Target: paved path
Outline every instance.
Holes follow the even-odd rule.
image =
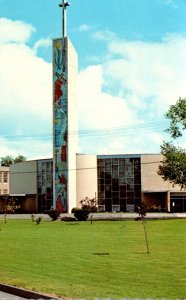
[[[94,213],[92,219],[95,220],[108,220],[108,219],[112,220],[131,219],[136,219],[134,218],[138,217],[138,213],[126,213],[118,212],[116,213]],[[162,219],[181,218],[186,218],[186,213],[147,213],[146,218],[147,219]],[[7,219],[30,219],[31,221],[31,214],[7,214]],[[42,216],[43,220],[47,221],[51,221],[51,218],[46,214],[34,214],[35,217],[40,216]],[[72,217],[75,215],[71,214],[61,214],[61,217],[69,216]],[[2,214],[0,214],[0,219],[4,219],[4,215]],[[89,218],[90,220],[90,215]]]
[[[0,300],[23,300],[27,298],[24,298],[12,295],[13,294],[10,294],[0,291]]]

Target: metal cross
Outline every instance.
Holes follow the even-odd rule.
[[[66,0],[62,0],[62,3],[58,6],[62,8],[62,36],[65,37],[66,35],[66,9],[70,4],[71,3],[64,1]]]

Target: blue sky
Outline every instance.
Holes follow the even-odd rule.
[[[186,0],[71,0],[67,15],[67,28],[68,34],[78,54],[79,60],[78,98],[79,138],[79,153],[138,153],[159,152],[162,141],[168,138],[163,131],[167,125],[164,115],[170,104],[174,104],[180,97],[186,97]],[[52,55],[51,42],[52,38],[61,37],[61,13],[58,0],[0,0],[0,66],[0,156],[23,154],[29,159],[52,156]],[[179,143],[185,147],[184,137]]]

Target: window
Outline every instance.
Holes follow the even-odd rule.
[[[98,208],[99,213],[100,212],[104,212],[105,210],[105,205],[99,205]]]
[[[98,159],[98,168],[103,167],[104,169],[104,160],[102,159]]]
[[[120,198],[126,198],[126,185],[121,185],[120,188]]]
[[[120,210],[120,205],[112,205],[112,211],[115,212],[119,212]]]
[[[104,178],[104,169],[100,168],[99,170],[98,168],[98,178]]]
[[[126,179],[125,174],[124,172],[120,172],[119,175],[119,183],[121,184],[125,184],[126,183]]]
[[[111,198],[111,186],[109,185],[105,185],[105,197],[110,198]]]
[[[3,181],[4,183],[8,183],[8,172],[4,172],[3,177]]]
[[[106,172],[110,172],[111,170],[111,159],[105,159],[105,170]]]
[[[118,178],[118,166],[117,165],[113,165],[112,168],[112,178]]]
[[[118,158],[113,158],[112,161],[113,166],[114,165],[118,165]]]
[[[2,182],[2,172],[0,172],[0,182]]]
[[[117,177],[117,179],[113,179],[112,182],[112,190],[114,191],[118,191],[119,190],[118,179]]]
[[[111,180],[111,172],[105,172],[105,179],[109,180],[110,178]]]
[[[7,189],[3,189],[3,194],[8,194],[8,190]]]
[[[104,184],[105,182],[105,180],[101,178],[98,179],[98,184]]]
[[[98,159],[98,201],[99,205],[105,205],[105,211],[113,211],[113,205],[116,210],[119,208],[122,212],[128,210],[128,206],[133,205],[139,202],[141,198],[141,185],[140,158],[136,157],[125,157],[121,158],[113,157],[102,159]]]

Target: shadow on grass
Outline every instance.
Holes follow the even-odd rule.
[[[79,223],[74,222],[72,223],[67,223],[67,225],[79,225]]]
[[[106,252],[95,252],[97,253],[93,253],[93,255],[100,255],[101,256],[110,255],[110,253]]]

